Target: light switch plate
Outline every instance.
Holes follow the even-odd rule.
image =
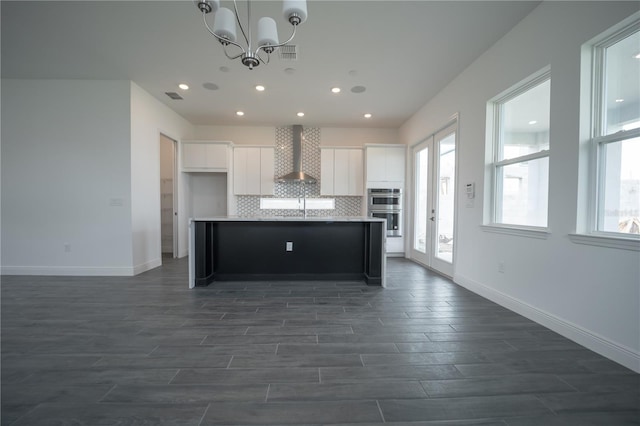
[[[293,251],[293,242],[286,242],[286,251],[289,252]]]

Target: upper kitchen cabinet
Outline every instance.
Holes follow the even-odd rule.
[[[233,151],[233,193],[236,195],[274,195],[274,180],[275,170],[274,166],[275,150],[273,147],[252,147],[244,146],[240,147],[236,146]]]
[[[405,178],[405,165],[406,145],[366,145],[366,175],[367,187],[403,187]]]
[[[363,152],[362,148],[333,148],[321,147],[321,173],[320,180],[321,186],[320,191],[321,195],[346,196],[362,196],[364,191]]]
[[[184,141],[181,143],[182,149],[182,172],[227,172],[229,168],[229,161],[231,142],[207,141]]]

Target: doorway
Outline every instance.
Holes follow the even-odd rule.
[[[416,261],[446,276],[453,277],[455,230],[455,212],[457,120],[412,148],[414,200],[413,213],[413,229],[411,241],[411,258]]]
[[[161,249],[163,258],[168,257],[177,258],[178,254],[177,244],[178,242],[177,234],[178,230],[177,220],[176,159],[177,142],[161,133],[160,135],[160,171],[161,223]]]

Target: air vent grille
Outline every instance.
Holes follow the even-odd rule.
[[[278,50],[279,54],[279,58],[282,60],[289,61],[297,61],[297,56],[298,54],[297,49],[297,45],[287,45],[280,47]]]
[[[174,92],[165,92],[165,94],[173,100],[181,100],[183,99],[178,93]]]

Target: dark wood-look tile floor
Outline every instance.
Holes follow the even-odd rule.
[[[359,282],[228,282],[188,291],[186,260],[166,259],[164,266],[132,278],[2,276],[2,425],[256,425],[277,424],[318,425],[380,424],[407,425],[640,425],[640,376],[536,324],[404,259],[388,259],[388,288],[369,287]]]

